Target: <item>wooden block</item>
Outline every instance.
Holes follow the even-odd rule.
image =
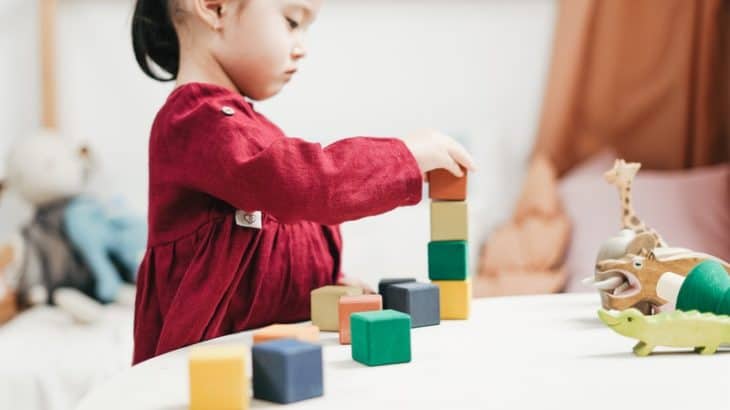
[[[319,327],[312,325],[282,324],[275,324],[263,328],[253,333],[253,343],[256,344],[281,339],[294,339],[307,342],[316,343],[319,341]]]
[[[467,203],[463,201],[449,201],[443,202],[434,200],[431,204],[431,241],[438,241],[468,240],[468,214]]]
[[[381,295],[362,295],[358,296],[344,296],[340,298],[338,310],[339,316],[339,339],[341,344],[350,344],[351,340],[350,316],[354,313],[368,311],[382,310],[383,306],[383,300]]]
[[[411,362],[411,320],[409,315],[393,310],[376,311],[355,313],[351,315],[352,347],[351,351],[353,360],[369,366],[376,366],[390,364]]]
[[[440,316],[442,320],[459,320],[468,319],[470,313],[471,299],[472,295],[471,280],[464,281],[434,281],[432,282],[440,288]]]
[[[323,395],[323,373],[322,350],[321,346],[290,339],[281,339],[255,345],[252,350],[253,372],[253,389],[255,398],[283,404],[299,401]]]
[[[246,359],[249,349],[245,346],[200,346],[191,349],[189,357],[190,403],[190,410],[225,409],[245,410],[249,408],[249,400],[248,379],[246,373]]]
[[[320,331],[339,331],[339,326],[338,304],[341,296],[353,296],[362,295],[362,289],[354,287],[344,286],[326,286],[311,291],[311,316],[312,324],[319,327]]]
[[[468,275],[468,245],[466,241],[437,241],[428,243],[428,255],[429,279],[434,280],[466,280]]]
[[[390,309],[389,301],[387,297],[387,288],[392,285],[397,284],[403,283],[416,282],[416,278],[387,278],[379,280],[378,289],[379,293],[383,298],[383,309]]]
[[[440,308],[439,289],[436,285],[428,283],[404,283],[393,285],[388,287],[387,291],[392,309],[410,315],[411,319],[411,325],[413,328],[436,325],[440,324]]]
[[[465,201],[467,194],[467,170],[462,167],[464,173],[463,177],[459,178],[455,176],[449,171],[442,169],[433,170],[428,173],[429,191],[429,198],[437,200],[450,200]]]

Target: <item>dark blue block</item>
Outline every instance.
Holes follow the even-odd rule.
[[[378,286],[378,293],[382,296],[383,300],[383,309],[391,309],[387,297],[387,288],[392,285],[404,283],[416,282],[416,278],[388,278],[384,279],[381,279]]]
[[[323,395],[323,375],[322,352],[321,346],[290,339],[282,339],[255,345],[252,350],[253,372],[253,389],[255,398],[284,404],[311,398]]]
[[[390,309],[396,310],[410,315],[412,327],[418,327],[436,325],[440,324],[440,309],[439,286],[429,283],[421,283],[414,282],[410,283],[404,283],[388,286],[386,291],[390,305]]]

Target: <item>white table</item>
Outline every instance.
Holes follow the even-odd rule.
[[[467,321],[445,321],[440,326],[412,329],[413,361],[408,364],[368,368],[351,360],[350,347],[338,345],[336,333],[323,333],[325,372],[325,396],[289,405],[291,409],[508,409],[658,409],[700,409],[717,410],[730,408],[730,351],[720,351],[713,356],[700,356],[687,350],[680,352],[663,349],[646,358],[635,357],[630,351],[635,341],[619,336],[597,320],[598,296],[593,294],[486,299],[475,300],[471,319]],[[125,409],[184,410],[188,403],[187,349],[182,349],[156,358],[130,369],[91,392],[82,402],[78,410]],[[212,343],[251,343],[250,331],[207,342]],[[279,407],[272,403],[252,400],[251,408]]]

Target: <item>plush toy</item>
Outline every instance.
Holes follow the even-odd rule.
[[[19,141],[12,146],[7,161],[6,180],[2,187],[12,190],[34,207],[34,215],[31,221],[8,242],[12,257],[5,270],[9,285],[21,308],[44,303],[51,303],[67,311],[79,322],[94,322],[99,316],[102,303],[114,302],[133,303],[134,286],[124,285],[124,281],[133,282],[138,265],[145,246],[146,232],[144,221],[124,212],[110,212],[98,201],[82,196],[91,167],[89,151],[84,147],[77,148],[67,140],[57,135],[39,134]]]
[[[69,203],[65,211],[65,231],[70,241],[94,276],[95,282],[94,297],[103,302],[119,301],[123,297],[127,302],[129,294],[124,291],[123,281],[136,283],[136,273],[145,248],[146,228],[144,221],[135,215],[125,211],[123,207],[102,206],[99,202],[80,196]]]

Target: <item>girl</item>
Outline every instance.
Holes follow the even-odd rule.
[[[176,87],[158,113],[151,130],[149,161],[149,246],[139,272],[135,319],[135,364],[168,351],[208,339],[277,322],[308,320],[310,290],[326,285],[346,282],[340,271],[341,236],[337,224],[420,202],[423,174],[442,167],[461,177],[460,165],[473,170],[472,160],[463,148],[447,136],[431,131],[417,132],[404,139],[360,137],[342,140],[327,147],[287,136],[254,108],[248,100],[262,100],[277,94],[296,72],[298,64],[306,54],[302,38],[321,7],[321,0],[138,0],[131,27],[136,60],[147,75],[158,80],[176,79]],[[150,64],[150,60],[171,75],[165,78]]]

